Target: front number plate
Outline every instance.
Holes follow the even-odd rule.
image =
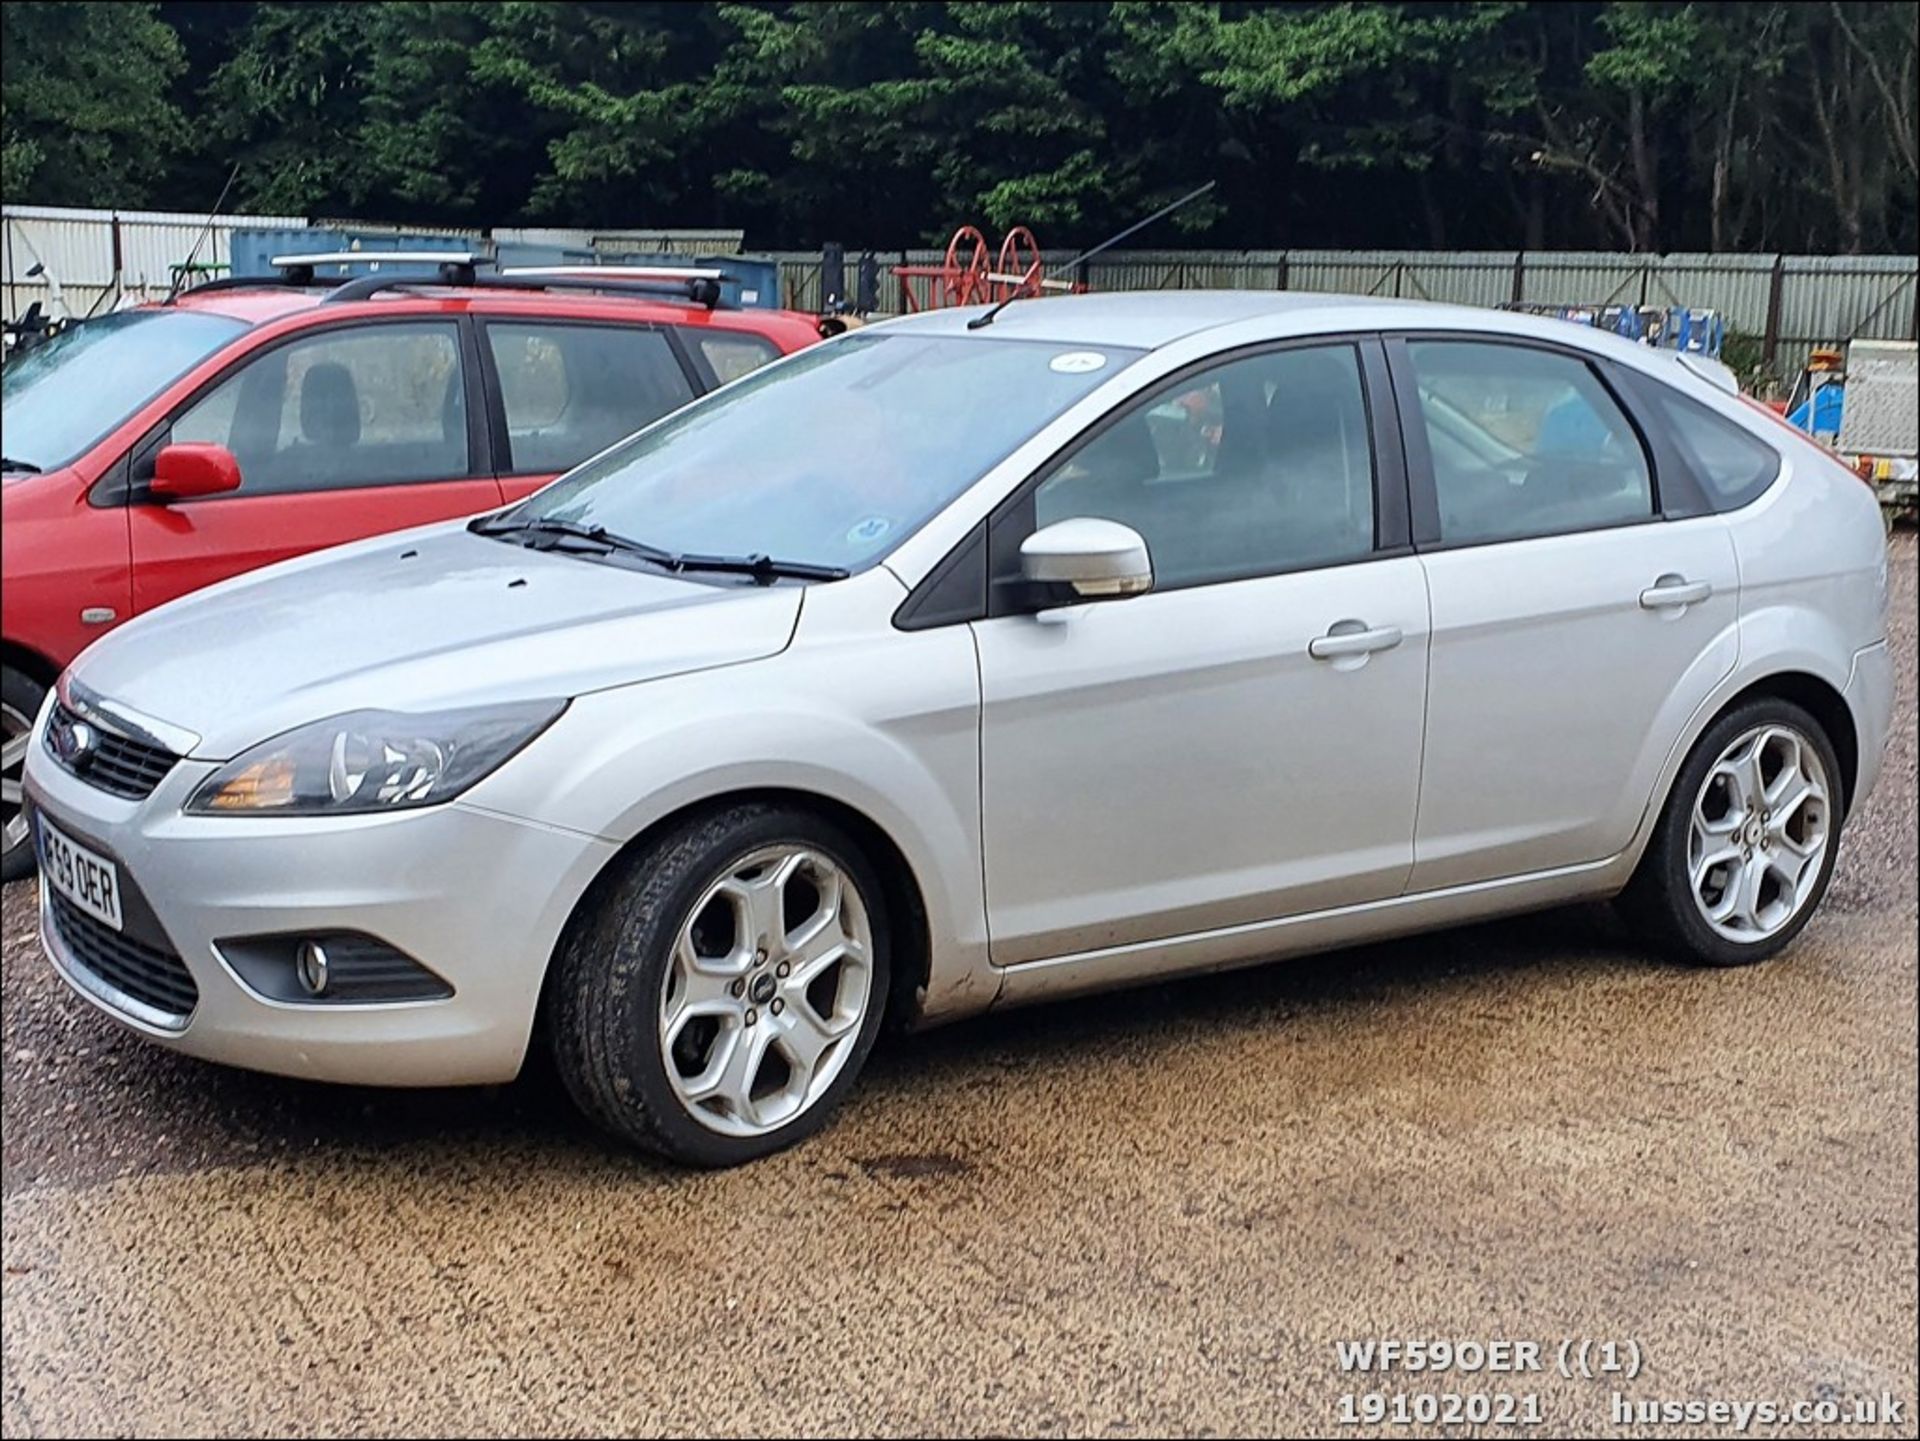
[[[40,817],[37,823],[42,874],[54,890],[84,912],[118,932],[123,928],[117,867],[115,863],[80,845]]]

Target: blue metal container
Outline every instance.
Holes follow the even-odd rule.
[[[600,263],[601,257],[591,248],[575,248],[525,242],[501,242],[495,246],[495,258],[499,268],[540,266],[585,265]]]
[[[749,256],[718,256],[708,258],[704,263],[716,264],[737,279],[723,284],[723,294],[728,301],[743,308],[779,309],[782,305],[778,261],[769,258]]]
[[[680,255],[655,252],[630,251],[626,252],[601,252],[600,263],[615,265],[718,268],[731,277],[722,283],[722,304],[730,308],[781,309],[778,262],[770,258],[732,255]]]
[[[237,229],[231,233],[230,251],[233,276],[266,278],[277,273],[271,262],[275,256],[328,253],[359,249],[372,252],[417,251],[460,253],[484,251],[485,243],[479,235],[412,235],[373,231],[308,228],[304,229]],[[382,263],[370,261],[328,265],[314,268],[319,278],[345,278],[376,273],[433,275],[436,267],[429,264]]]
[[[308,229],[234,229],[229,236],[231,275],[236,277],[265,278],[276,274],[269,262],[274,255],[339,249],[337,233]]]

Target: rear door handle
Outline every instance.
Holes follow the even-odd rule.
[[[1399,645],[1403,639],[1402,629],[1393,627],[1343,629],[1350,626],[1359,627],[1359,622],[1340,622],[1326,634],[1310,641],[1308,651],[1314,659],[1329,660],[1387,650]]]
[[[1711,597],[1713,587],[1709,582],[1687,582],[1683,576],[1671,574],[1659,577],[1653,586],[1640,592],[1639,605],[1646,609],[1670,609],[1699,603]]]

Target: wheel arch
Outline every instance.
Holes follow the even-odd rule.
[[[19,642],[9,639],[0,639],[0,663],[21,672],[45,689],[51,689],[57,680],[61,670],[60,666],[42,654]]]
[[[606,895],[627,859],[668,831],[697,817],[740,804],[770,804],[806,809],[850,833],[880,877],[891,942],[889,1024],[908,1024],[917,1019],[931,978],[932,938],[924,892],[906,853],[885,827],[850,803],[820,792],[792,786],[762,785],[726,790],[685,803],[655,818],[608,856],[573,905],[547,959],[535,1021],[536,1034],[545,1027],[550,1009],[549,988],[557,969],[554,962],[579,919]]]
[[[1804,652],[1774,657],[1766,669],[1756,666],[1736,670],[1700,705],[1672,743],[1647,796],[1640,822],[1629,845],[1616,858],[1610,873],[1622,884],[1638,868],[1686,759],[1710,727],[1737,706],[1759,697],[1772,697],[1796,703],[1813,715],[1825,730],[1841,765],[1842,815],[1849,815],[1857,792],[1861,761],[1860,728],[1844,695],[1845,674],[1833,675],[1821,655]]]
[[[1857,722],[1842,692],[1822,677],[1803,670],[1788,670],[1767,674],[1749,682],[1713,711],[1693,739],[1729,712],[1747,702],[1762,698],[1780,699],[1800,706],[1818,721],[1833,746],[1841,767],[1842,815],[1850,815],[1859,774],[1860,742]]]

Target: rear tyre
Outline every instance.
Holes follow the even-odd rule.
[[[1837,857],[1844,806],[1838,758],[1821,724],[1803,708],[1781,699],[1762,698],[1742,704],[1709,726],[1680,769],[1646,852],[1619,905],[1644,936],[1670,955],[1691,963],[1732,967],[1766,960],[1787,946],[1807,924],[1827,889]]]
[[[626,859],[577,914],[555,960],[547,997],[552,1053],[575,1104],[599,1125],[642,1147],[695,1167],[732,1166],[792,1144],[819,1129],[853,1083],[870,1050],[887,1007],[889,939],[879,880],[855,842],[833,823],[798,807],[745,802],[689,819]]]
[[[28,877],[36,867],[24,809],[22,788],[25,757],[31,728],[45,697],[46,689],[13,667],[0,667],[0,838],[0,880],[12,881]]]

